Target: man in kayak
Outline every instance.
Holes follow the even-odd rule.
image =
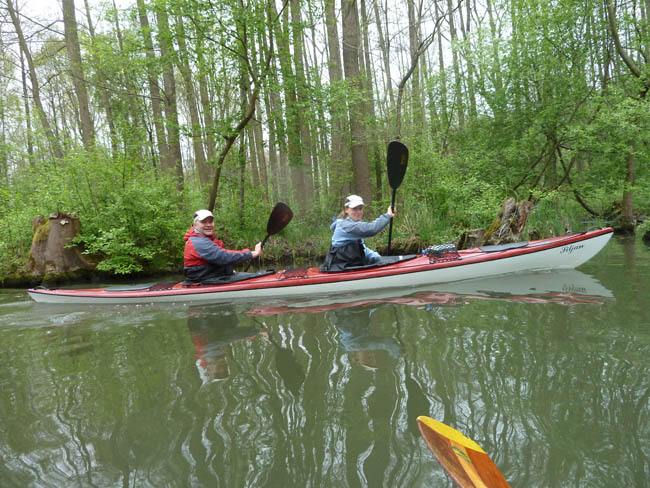
[[[343,211],[333,222],[330,228],[333,232],[331,248],[321,269],[325,271],[339,271],[352,267],[369,265],[377,262],[381,256],[366,246],[363,239],[367,237],[371,237],[381,232],[395,215],[395,211],[389,206],[387,212],[371,222],[362,222],[364,202],[361,196],[351,195],[346,198]]]
[[[214,216],[210,210],[198,210],[193,216],[193,224],[184,236],[185,243],[184,260],[185,282],[208,284],[212,282],[222,282],[222,278],[233,274],[235,265],[248,261],[259,256],[262,252],[261,243],[257,243],[253,251],[247,249],[236,251],[225,249],[222,241],[217,239],[214,230]]]

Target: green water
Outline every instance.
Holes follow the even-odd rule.
[[[598,256],[577,271],[532,274],[398,292],[297,301],[264,301],[203,305],[57,306],[33,303],[22,289],[0,291],[0,487],[396,487],[453,486],[419,436],[415,417],[426,414],[464,432],[485,449],[513,487],[650,487],[650,249],[638,241],[614,240]]]

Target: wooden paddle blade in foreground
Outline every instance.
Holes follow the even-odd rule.
[[[511,488],[492,460],[475,442],[456,430],[440,422],[425,416],[419,416],[417,420],[420,431],[427,445],[442,467],[458,486],[462,488]]]

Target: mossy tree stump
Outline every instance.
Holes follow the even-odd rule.
[[[476,229],[466,232],[461,236],[457,245],[458,249],[465,249],[487,245],[491,245],[516,242],[521,240],[530,211],[532,208],[532,202],[528,200],[517,202],[513,197],[508,197],[503,203],[499,213],[487,230],[481,229]]]
[[[28,270],[31,275],[42,277],[46,279],[56,279],[70,277],[80,271],[90,270],[95,267],[86,260],[77,246],[67,247],[75,236],[80,232],[80,224],[79,219],[60,212],[55,212],[46,219],[42,215],[32,220],[33,236],[28,266]]]

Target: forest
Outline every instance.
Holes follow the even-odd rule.
[[[412,250],[428,244],[457,241],[463,233],[490,226],[506,198],[531,205],[525,236],[544,237],[608,224],[628,233],[650,230],[650,101],[650,0],[76,0],[49,2],[1,0],[0,16],[0,283],[28,274],[34,218],[59,212],[77,218],[81,228],[73,241],[101,272],[119,276],[182,270],[183,237],[197,208],[214,209],[216,233],[231,248],[251,247],[264,237],[267,219],[276,201],[286,202],[295,213],[291,225],[268,241],[263,259],[319,260],[330,246],[329,224],[350,192],[361,195],[368,205],[365,218],[373,218],[389,206],[392,194],[386,176],[386,147],[397,139],[409,148],[408,170],[398,192],[393,249]],[[387,245],[382,233],[369,243],[381,252]]]

